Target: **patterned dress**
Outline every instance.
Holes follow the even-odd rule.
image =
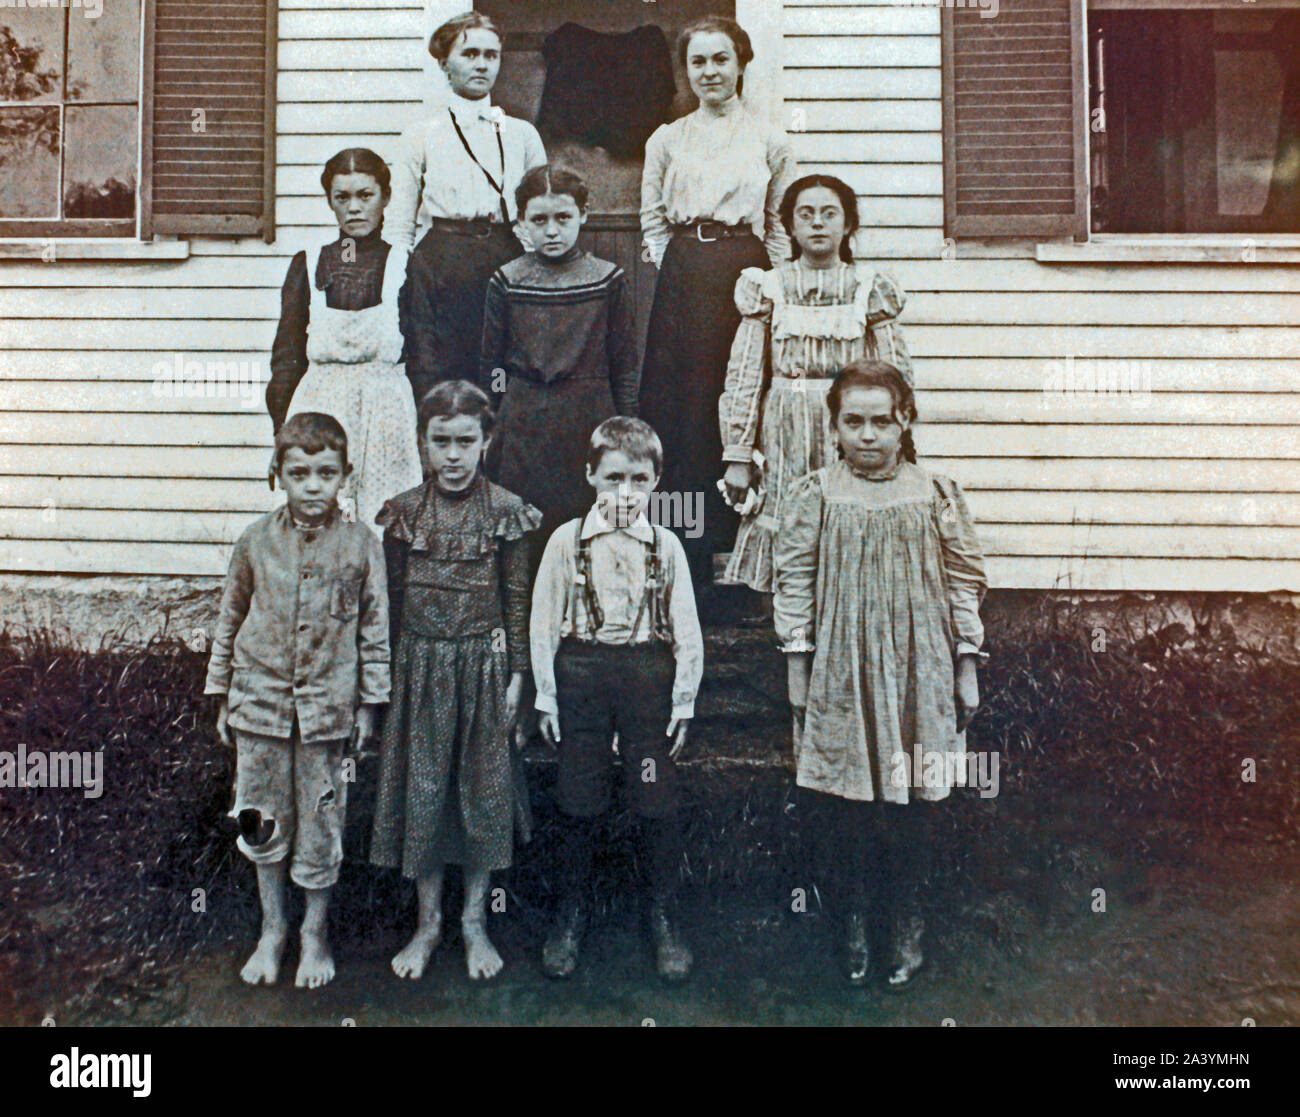
[[[911,359],[897,321],[907,296],[893,280],[866,267],[839,262],[833,269],[815,270],[793,261],[773,270],[745,269],[735,287],[735,301],[742,317],[733,345],[719,408],[723,464],[753,462],[756,449],[762,456],[763,503],[742,519],[723,582],[770,593],[774,589],[773,538],[793,486],[804,475],[836,460],[835,441],[824,399],[832,380],[843,366],[859,358],[883,359],[898,367],[910,385],[913,381]]]
[[[365,524],[380,534],[374,518],[387,499],[420,483],[423,477],[418,448],[414,399],[401,362],[404,341],[399,322],[398,295],[405,277],[405,253],[393,248],[388,254],[383,277],[382,299],[377,305],[356,311],[330,307],[325,292],[311,284],[306,354],[309,367],[294,391],[286,417],[302,412],[322,412],[338,419],[348,435],[348,458],[353,470],[341,489],[338,502],[346,518]]]
[[[984,636],[978,610],[986,588],[982,551],[961,489],[955,482],[909,463],[875,479],[859,476],[841,460],[800,480],[787,500],[776,544],[775,625],[785,651],[813,653],[804,728],[797,749],[797,785],[850,800],[905,803],[912,799],[934,801],[947,797],[959,771],[964,774],[965,734],[957,732],[954,692],[956,655],[980,652]]]
[[[449,863],[486,871],[511,865],[515,832],[528,841],[531,823],[522,763],[505,725],[505,699],[510,673],[529,669],[527,535],[541,523],[539,511],[480,476],[464,492],[444,493],[433,480],[388,502],[378,518],[384,524],[394,648],[392,697],[383,727],[381,768],[370,859],[416,880]]]

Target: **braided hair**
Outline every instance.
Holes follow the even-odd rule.
[[[917,458],[911,429],[917,419],[917,410],[913,391],[897,368],[883,360],[861,359],[844,366],[836,376],[827,394],[827,403],[833,424],[838,421],[844,393],[853,388],[882,388],[888,391],[892,399],[895,416],[909,422],[900,439],[900,452],[902,459],[915,465]]]

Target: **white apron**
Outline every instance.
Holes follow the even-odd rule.
[[[392,246],[386,262],[381,303],[356,312],[327,307],[325,292],[316,289],[313,271],[309,271],[310,308],[306,354],[310,365],[295,391],[287,415],[310,411],[327,413],[339,421],[348,435],[348,456],[354,470],[340,491],[339,504],[345,518],[363,522],[382,538],[382,530],[374,520],[386,500],[423,482],[416,430],[416,411],[412,391],[401,362],[403,339],[399,326],[398,295],[405,277],[406,253]]]

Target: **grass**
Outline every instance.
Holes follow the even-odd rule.
[[[252,871],[235,851],[227,819],[234,756],[215,739],[209,702],[201,696],[206,657],[175,641],[137,650],[68,651],[48,639],[0,642],[0,748],[104,750],[104,792],[93,800],[72,789],[0,790],[0,1021],[31,1021],[55,1004],[65,1016],[100,1019],[107,1010],[138,1022],[167,1019],[169,978],[193,953],[252,938],[258,918]],[[1300,669],[1176,629],[1109,643],[1105,651],[1093,651],[1091,627],[1046,608],[1003,643],[991,632],[992,658],[982,678],[985,707],[970,734],[970,748],[999,754],[1001,793],[995,800],[959,793],[942,810],[940,843],[951,852],[934,885],[942,898],[992,888],[1016,866],[1043,873],[1065,871],[1080,845],[1106,845],[1136,857],[1179,857],[1208,836],[1294,845],[1300,820],[1300,753],[1293,728],[1300,713]],[[808,880],[807,843],[786,765],[773,755],[769,764],[738,766],[698,761],[688,778],[686,881],[692,903],[714,912],[789,892],[791,882]],[[410,917],[410,887],[363,864],[374,768],[364,765],[350,805],[349,855],[333,911],[341,947],[404,928]],[[540,924],[552,886],[551,765],[536,762],[531,777],[539,832],[504,879],[521,919]],[[608,852],[598,866],[606,906],[627,907],[631,819],[617,813],[610,818]],[[725,734],[728,714],[724,707],[702,721],[696,756],[710,752],[710,732]],[[778,695],[768,694],[768,733],[777,740],[786,715]],[[736,722],[746,734],[756,719],[752,709]],[[1255,782],[1242,780],[1246,759],[1255,762]]]

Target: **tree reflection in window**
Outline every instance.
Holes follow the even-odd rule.
[[[38,234],[133,235],[136,207],[139,132],[140,0],[113,0],[97,19],[86,18],[86,9],[18,8],[0,11],[0,224],[7,235]]]

